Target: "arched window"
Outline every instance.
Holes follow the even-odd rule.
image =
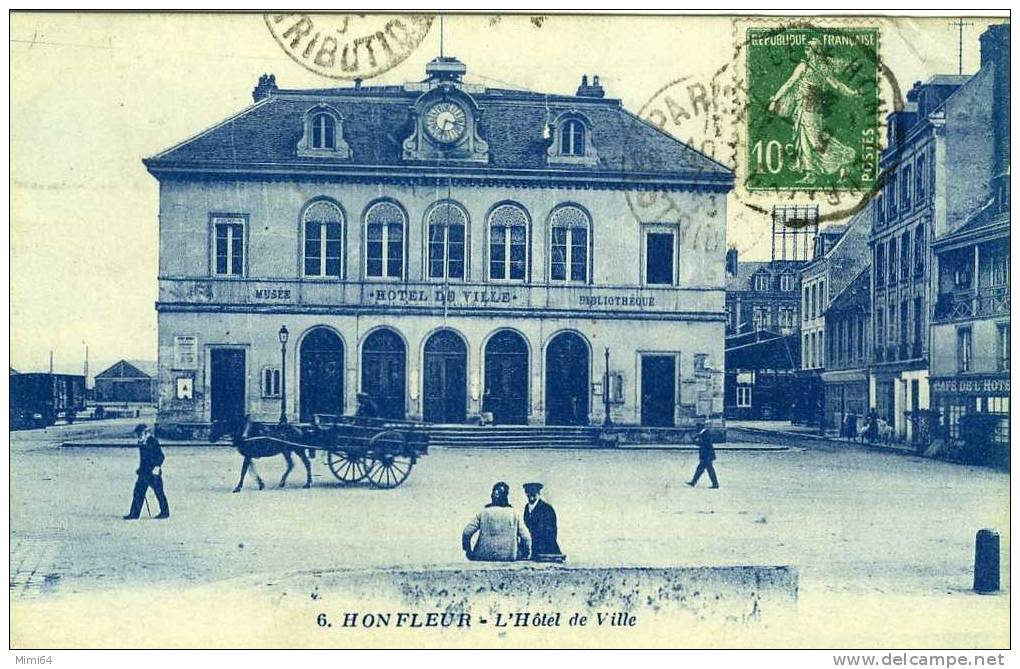
[[[582,156],[585,152],[585,138],[584,134],[585,130],[581,121],[574,119],[565,122],[561,132],[560,143],[561,141],[560,151],[561,155],[568,156]]]
[[[371,206],[365,214],[366,232],[366,276],[372,278],[380,278],[399,279],[403,277],[404,265],[404,251],[406,220],[403,210],[393,202],[381,201]]]
[[[335,120],[330,114],[322,112],[314,115],[311,122],[312,129],[311,148],[316,149],[335,149]]]
[[[344,216],[339,206],[332,202],[324,200],[319,200],[309,205],[305,210],[302,218],[304,237],[304,275],[316,277],[341,277],[343,260],[343,232]]]
[[[550,278],[554,281],[588,282],[590,226],[590,220],[586,212],[577,206],[566,205],[556,208],[551,217],[551,258]]]
[[[435,279],[465,279],[467,214],[459,205],[448,201],[437,203],[427,214],[426,221],[428,244],[428,277]]]
[[[524,209],[517,204],[501,204],[493,209],[489,216],[489,280],[525,281],[527,275],[528,259],[528,216]]]

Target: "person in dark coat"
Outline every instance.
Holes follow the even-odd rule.
[[[713,462],[716,456],[712,440],[712,436],[708,428],[706,427],[700,430],[697,436],[699,445],[699,461],[692,479],[686,484],[694,488],[703,473],[707,471],[711,482],[710,488],[720,488],[714,467]]]
[[[367,393],[357,393],[357,402],[356,417],[365,418],[376,418],[380,415],[376,404]]]
[[[524,483],[523,488],[528,500],[524,510],[524,522],[532,538],[532,559],[536,561],[564,561],[565,557],[561,552],[557,539],[557,517],[554,508],[541,498],[542,483]]]
[[[136,471],[137,477],[134,487],[130,512],[123,518],[127,520],[138,519],[143,505],[148,488],[152,487],[160,507],[160,511],[156,518],[163,519],[170,517],[169,505],[164,491],[161,468],[165,458],[158,441],[151,433],[146,424],[138,424],[133,432],[138,440],[139,456],[139,466]]]

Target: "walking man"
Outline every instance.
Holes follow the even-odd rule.
[[[699,461],[692,480],[686,483],[690,486],[694,487],[703,473],[707,471],[711,482],[710,488],[714,489],[719,488],[718,479],[713,464],[715,457],[715,452],[710,431],[706,426],[701,429],[697,436],[699,444]]]
[[[139,519],[142,506],[145,501],[148,488],[152,487],[160,507],[160,511],[156,518],[163,519],[170,517],[169,506],[164,491],[161,473],[161,467],[165,458],[158,441],[151,433],[146,424],[138,424],[133,432],[138,440],[139,456],[139,463],[130,512],[124,516],[125,520]]]

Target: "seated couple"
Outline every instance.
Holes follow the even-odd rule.
[[[563,562],[566,558],[560,551],[557,541],[557,519],[553,507],[541,499],[542,483],[528,483],[523,486],[528,502],[525,507],[522,521],[509,502],[509,486],[504,482],[497,482],[492,489],[490,503],[467,524],[462,535],[462,547],[468,559],[478,561],[507,561],[528,560],[548,562]]]

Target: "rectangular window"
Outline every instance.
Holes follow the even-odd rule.
[[[805,333],[802,337],[802,368],[809,369],[812,367],[810,343],[809,335]]]
[[[788,307],[784,307],[779,309],[779,326],[782,328],[792,328],[794,324],[794,310]]]
[[[909,327],[909,302],[906,300],[902,300],[900,307],[900,316],[899,320],[900,324],[899,333],[899,340],[901,345],[905,346],[907,342],[907,338]]]
[[[911,167],[907,165],[903,167],[901,195],[903,210],[905,211],[909,211],[911,207],[911,188],[913,184],[911,176]]]
[[[920,348],[922,345],[922,334],[924,330],[925,317],[923,303],[923,299],[919,297],[914,298],[913,343],[916,353],[914,357],[920,357]]]
[[[896,328],[896,307],[895,303],[889,304],[888,313],[888,320],[887,343],[894,344],[896,340],[895,338]]]
[[[885,198],[888,210],[887,211],[887,219],[891,222],[896,215],[897,211],[897,175],[893,172],[889,177],[887,187],[887,192]]]
[[[763,292],[771,290],[770,280],[771,276],[766,272],[762,272],[754,276],[754,290]]]
[[[244,272],[244,219],[239,217],[217,217],[213,219],[215,238],[215,259],[214,270],[216,275],[223,276],[242,276]]]
[[[959,328],[957,331],[957,367],[959,372],[968,372],[972,371],[973,357],[972,330],[968,327],[966,328]]]
[[[566,281],[568,276],[570,281],[587,282],[587,229],[582,227],[553,227],[552,232],[551,279],[555,281]]]
[[[1009,371],[1010,367],[1010,349],[1009,324],[998,324],[998,368],[1002,371]]]
[[[925,230],[924,223],[920,223],[914,231],[914,272],[915,276],[922,276],[924,272],[925,260]]]
[[[884,308],[878,307],[876,311],[875,330],[875,349],[881,348],[884,344],[885,330],[885,321],[884,317],[885,313]]]
[[[461,225],[452,225],[430,224],[429,229],[428,252],[428,270],[430,278],[463,279],[465,266],[465,227]]]
[[[900,245],[901,256],[900,263],[900,277],[905,280],[909,278],[911,270],[910,253],[912,249],[911,240],[911,233],[908,229],[901,238]]]
[[[314,221],[310,221],[305,223],[305,247],[304,272],[306,276],[341,277],[341,252],[342,242],[341,237],[342,231],[340,223],[326,223]]]
[[[824,314],[824,311],[827,305],[826,299],[825,288],[825,284],[824,280],[819,282],[818,286],[819,300],[817,316],[820,317]]]
[[[807,285],[803,289],[803,294],[802,317],[804,321],[809,321],[809,291]]]
[[[736,389],[736,397],[737,407],[742,408],[747,408],[751,407],[752,386],[738,386]]]
[[[521,281],[525,280],[527,265],[527,228],[522,225],[493,225],[490,229],[490,279]]]
[[[780,290],[785,291],[793,291],[795,288],[795,278],[793,274],[785,273],[780,276]]]
[[[888,240],[887,260],[888,264],[888,283],[893,284],[897,283],[898,238],[894,237]]]
[[[880,242],[875,244],[875,270],[876,284],[879,286],[884,286],[886,282],[885,253],[885,244]]]
[[[370,223],[367,227],[366,258],[366,273],[369,278],[401,278],[403,274],[403,225],[399,223]]]
[[[262,373],[261,379],[262,391],[262,396],[268,398],[281,397],[281,372],[279,368],[273,367],[264,367]]]
[[[925,187],[925,157],[922,155],[918,157],[916,165],[916,175],[915,179],[916,183],[916,199],[918,205],[922,205],[925,200],[925,196],[926,192]]]
[[[767,307],[754,307],[753,314],[753,323],[755,331],[765,329],[769,326],[769,313]]]
[[[673,232],[656,232],[646,232],[646,283],[652,285],[674,285],[675,236]]]
[[[875,209],[876,223],[880,226],[885,222],[885,205],[883,201],[882,193],[878,193],[876,196],[875,205]]]

